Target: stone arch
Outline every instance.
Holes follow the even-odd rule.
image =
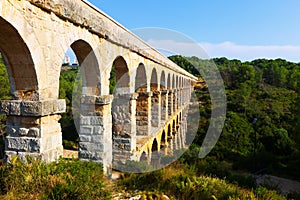
[[[167,85],[166,80],[166,76],[164,71],[162,71],[160,81],[160,90],[164,90],[168,87],[167,86],[166,83]]]
[[[177,108],[177,95],[175,89],[176,91],[177,83],[175,74],[173,74],[172,79],[172,90],[173,88],[172,95],[172,108],[173,112],[175,112]]]
[[[141,154],[140,158],[140,162],[148,162],[148,158],[146,152],[145,151]]]
[[[156,68],[153,68],[151,75],[150,87],[151,91],[155,91],[153,90],[157,91],[159,89],[158,80],[157,72]]]
[[[183,79],[185,78],[181,77],[181,81],[179,82],[181,82],[181,86],[179,87],[183,88]]]
[[[172,125],[172,135],[175,135],[176,133],[176,119],[174,119]]]
[[[151,164],[155,164],[154,165],[159,163],[160,158],[158,157],[160,157],[159,154],[159,148],[158,143],[156,137],[153,141],[151,149]]]
[[[138,92],[146,92],[147,90],[147,78],[145,66],[144,64],[140,63],[138,67],[136,72],[135,85],[135,91]]]
[[[159,110],[160,96],[160,92],[158,91],[159,87],[158,81],[157,72],[155,68],[153,68],[151,76],[150,87],[150,91],[152,92],[151,103],[151,125],[154,127],[158,127],[160,122],[160,114]]]
[[[174,89],[176,88],[176,84],[175,75],[173,73],[172,78],[172,84],[171,88]]]
[[[163,149],[165,146],[167,142],[165,130],[164,129],[161,136],[160,149]]]
[[[1,17],[0,18],[0,50],[3,54],[4,60],[5,60],[10,81],[10,88],[13,99],[18,100],[29,100],[33,101],[39,99],[38,85],[37,76],[33,60],[32,55],[27,45],[16,29],[8,22]]]
[[[114,86],[110,85],[110,87],[114,87],[112,88],[117,90],[116,91],[112,90],[111,91],[111,95],[114,91],[117,94],[128,94],[130,93],[130,89],[129,87],[130,81],[129,70],[127,64],[125,60],[122,56],[118,56],[113,62],[110,78],[110,80],[115,81],[115,85]]]
[[[167,88],[168,90],[171,89],[171,76],[172,75],[168,74],[167,81]]]
[[[172,134],[171,124],[172,123],[168,124],[167,132],[168,130],[167,135],[167,142],[171,142],[170,141],[172,138]]]
[[[165,91],[167,87],[166,82],[166,76],[164,71],[162,71],[160,81],[161,98],[160,107],[161,105],[161,119],[162,121],[166,120],[167,116],[167,108],[168,104],[167,95],[166,91]]]
[[[82,93],[85,95],[95,95],[99,96],[101,93],[101,79],[99,65],[95,54],[90,44],[85,41],[80,39],[76,41],[71,44],[71,47],[74,52],[76,56],[81,69],[82,81]]]
[[[159,150],[158,145],[157,139],[155,137],[152,143],[151,150],[152,154],[153,152],[157,152]]]
[[[172,108],[172,102],[173,104],[172,99],[172,92],[169,92],[167,102],[168,107],[167,112],[167,116],[171,116],[172,114],[173,109]],[[169,72],[167,80],[167,90],[170,91],[172,90],[172,84],[171,86],[172,81],[171,79],[171,75]]]

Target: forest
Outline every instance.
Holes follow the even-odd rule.
[[[300,106],[299,102],[300,82],[300,63],[294,63],[279,59],[274,60],[260,59],[249,62],[242,62],[238,60],[229,60],[225,58],[215,58],[212,60],[217,67],[222,77],[226,91],[227,105],[226,121],[220,139],[214,149],[209,155],[218,161],[227,161],[233,164],[233,169],[240,169],[255,173],[261,172],[274,174],[300,180],[300,172],[299,168],[300,164],[300,137],[299,133],[300,117]],[[201,120],[201,125],[194,143],[196,146],[201,145],[209,124],[210,114],[210,98],[208,93],[204,93],[199,95],[201,102],[206,102],[200,106]],[[201,72],[201,68],[210,65],[211,61],[206,60],[202,60],[196,57],[187,58],[180,56],[172,56],[170,59],[187,70],[192,73],[195,71]]]
[[[127,174],[112,188],[106,188],[99,181],[100,190],[99,195],[109,196],[109,190],[121,192],[125,190],[133,192],[137,190],[148,199],[158,199],[165,194],[176,199],[239,199],[295,199],[300,198],[300,193],[293,193],[285,197],[281,196],[274,190],[279,189],[274,185],[258,186],[251,174],[270,174],[300,181],[300,137],[299,133],[300,123],[300,63],[294,63],[281,59],[272,60],[262,59],[246,62],[224,58],[216,58],[209,60],[205,60],[195,57],[185,57],[179,55],[168,58],[195,76],[207,78],[204,71],[208,71],[212,63],[217,67],[223,80],[226,91],[227,109],[225,124],[220,139],[210,154],[202,160],[197,157],[210,122],[211,112],[211,102],[209,88],[196,85],[195,92],[199,100],[200,118],[200,125],[195,139],[190,147],[180,159],[165,169],[145,174]],[[74,85],[78,70],[62,70],[60,80],[60,98],[67,100],[67,112],[62,115],[61,123],[65,148],[77,149],[78,138],[71,109]],[[42,183],[48,185],[39,191],[46,193],[36,195],[48,195],[63,198],[67,191],[77,193],[78,183],[73,187],[71,179],[79,176],[72,171],[78,171],[78,167],[82,165],[75,161],[70,165],[66,166],[66,160],[56,164],[51,164],[51,171],[45,172],[45,176],[52,176],[58,174],[54,181],[58,181],[58,185],[50,186],[46,180],[42,179],[37,188],[41,187]],[[29,167],[48,168],[43,164],[37,163],[32,161],[32,165],[22,167],[16,162],[15,166],[26,171],[21,173],[14,168],[0,168],[3,176],[0,180],[0,185],[9,189],[3,190],[1,194],[8,194],[11,180],[9,175],[17,174],[24,177],[31,169],[33,174],[40,178],[39,170],[34,170]],[[5,65],[0,57],[0,99],[10,99],[9,82]],[[91,180],[88,184],[91,188],[81,191],[78,198],[91,199],[98,199],[93,196],[79,196],[94,194],[95,190],[91,189],[98,183]],[[1,158],[4,152],[5,124],[5,116],[1,116],[0,127]],[[92,171],[83,171],[80,175],[84,176],[93,173],[100,175],[92,170],[98,167],[88,164],[83,164],[91,167]],[[62,175],[62,168],[70,171],[71,176]],[[26,191],[15,190],[28,198]],[[62,186],[62,183],[70,181],[70,187]],[[17,183],[23,186],[28,184],[23,183]],[[80,90],[80,84],[75,90]],[[112,78],[111,83],[116,82]],[[85,180],[82,176],[80,180]]]

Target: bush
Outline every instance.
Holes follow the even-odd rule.
[[[26,163],[21,162],[16,156],[12,162],[12,164],[4,166],[0,168],[0,177],[1,175],[0,184],[1,188],[0,199],[103,199],[111,197],[111,192],[105,186],[107,182],[103,176],[102,165],[90,162],[83,162],[76,160],[67,161],[62,159],[57,163],[46,164],[38,159],[35,160],[28,157]]]
[[[187,169],[183,166],[177,163],[175,163],[164,169],[154,172],[142,174],[128,174],[121,180],[119,180],[118,185],[125,188],[133,191],[140,190],[144,190],[158,194],[162,193],[168,195],[172,199],[199,199],[203,200],[210,199],[254,199],[252,200],[261,199],[286,199],[279,195],[274,191],[270,191],[265,188],[260,187],[254,191],[244,189],[234,184],[227,183],[226,181],[218,178],[203,176],[197,176],[193,173],[189,173],[189,169]],[[246,182],[251,180],[245,179]]]

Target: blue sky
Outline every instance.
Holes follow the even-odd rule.
[[[211,57],[216,57],[225,56],[231,58],[237,58],[243,60],[251,60],[258,57],[275,58],[280,57],[300,63],[300,1],[294,0],[259,0],[246,1],[230,0],[222,1],[212,0],[208,1],[200,0],[186,1],[172,0],[160,0],[144,1],[130,0],[126,1],[114,0],[90,0],[90,2],[130,30],[138,28],[151,27],[167,28],[181,33],[191,38],[204,48]]]

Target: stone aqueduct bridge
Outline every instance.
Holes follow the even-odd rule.
[[[79,158],[100,161],[104,163],[104,171],[110,171],[113,162],[131,160],[146,160],[150,162],[155,156],[153,152],[164,150],[168,154],[168,149],[184,147],[185,141],[186,118],[192,86],[197,79],[173,63],[112,19],[86,1],[80,0],[0,0],[0,50],[4,57],[6,63],[10,81],[12,100],[1,102],[1,112],[7,115],[7,134],[5,148],[5,154],[7,160],[17,155],[23,159],[28,155],[33,157],[40,156],[47,162],[56,160],[63,154],[61,127],[59,121],[61,113],[65,112],[66,108],[65,100],[58,99],[59,93],[59,80],[61,69],[61,63],[67,49],[71,47],[75,53],[81,67],[83,83],[82,90],[79,136]],[[113,65],[115,67],[117,79],[117,87],[113,95],[109,94],[110,74]]]

